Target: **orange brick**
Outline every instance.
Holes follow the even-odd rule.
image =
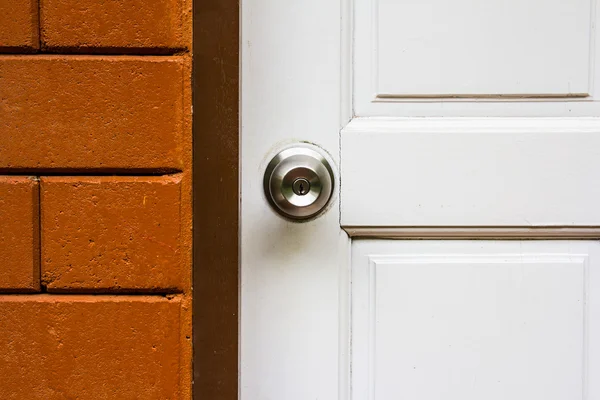
[[[180,178],[176,175],[163,177],[42,177],[41,182],[42,280],[49,291],[81,290],[88,291],[173,291],[181,287],[180,218]]]
[[[78,169],[101,170],[177,170],[182,168],[181,141],[184,115],[183,106],[183,61],[179,57],[19,56],[0,57],[0,170],[52,170],[60,171]]]
[[[2,0],[0,3],[0,52],[7,51],[30,51],[39,47],[38,32],[38,4],[37,0]]]
[[[189,40],[189,24],[190,7],[181,0],[139,0],[117,1],[89,0],[41,0],[41,39],[43,48],[62,50],[87,50],[100,49],[104,51],[137,52],[142,49],[153,49],[160,50],[185,48]]]
[[[162,297],[130,296],[7,295],[0,297],[0,396],[3,400],[114,399],[180,399],[180,301],[176,298],[169,300]]]
[[[39,193],[38,181],[25,177],[0,176],[0,291],[35,291],[40,289],[39,272]]]

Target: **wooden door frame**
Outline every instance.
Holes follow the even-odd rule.
[[[238,242],[239,213],[239,0],[193,0],[193,203],[193,348],[193,399],[204,399],[235,400],[238,396],[238,350],[239,246]]]

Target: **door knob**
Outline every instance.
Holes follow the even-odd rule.
[[[269,163],[266,169],[264,177],[264,189],[266,197],[273,208],[284,217],[296,220],[310,219],[320,213],[327,205],[333,192],[334,182],[334,175],[330,164],[326,158],[313,148],[297,146],[286,149],[277,154]]]

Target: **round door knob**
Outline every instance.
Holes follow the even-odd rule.
[[[327,205],[333,192],[334,182],[334,175],[330,164],[325,157],[315,150],[308,147],[292,147],[282,151],[271,160],[266,169],[264,179],[264,190],[267,198],[274,209],[285,217],[296,220],[310,219],[320,213]]]

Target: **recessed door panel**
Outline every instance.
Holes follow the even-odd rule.
[[[372,0],[375,4],[375,17],[374,60],[376,68],[377,95],[382,97],[525,96],[584,96],[588,94],[590,35],[590,0],[493,0],[489,1],[469,0]]]
[[[488,1],[466,0],[354,0],[354,37],[352,53],[354,77],[355,113],[360,116],[377,115],[412,116],[480,116],[498,115],[529,116],[599,115],[590,105],[598,96],[594,83],[598,70],[595,60],[598,44],[595,27],[597,21],[596,0],[492,0]],[[507,104],[491,106],[490,102]],[[560,108],[556,103],[569,104]]]
[[[591,377],[597,373],[600,315],[598,287],[600,283],[600,246],[597,242],[541,241],[536,242],[462,241],[359,241],[353,242],[352,278],[353,342],[353,377],[354,399],[471,400],[520,400],[541,399],[552,400],[597,398],[599,386]]]

